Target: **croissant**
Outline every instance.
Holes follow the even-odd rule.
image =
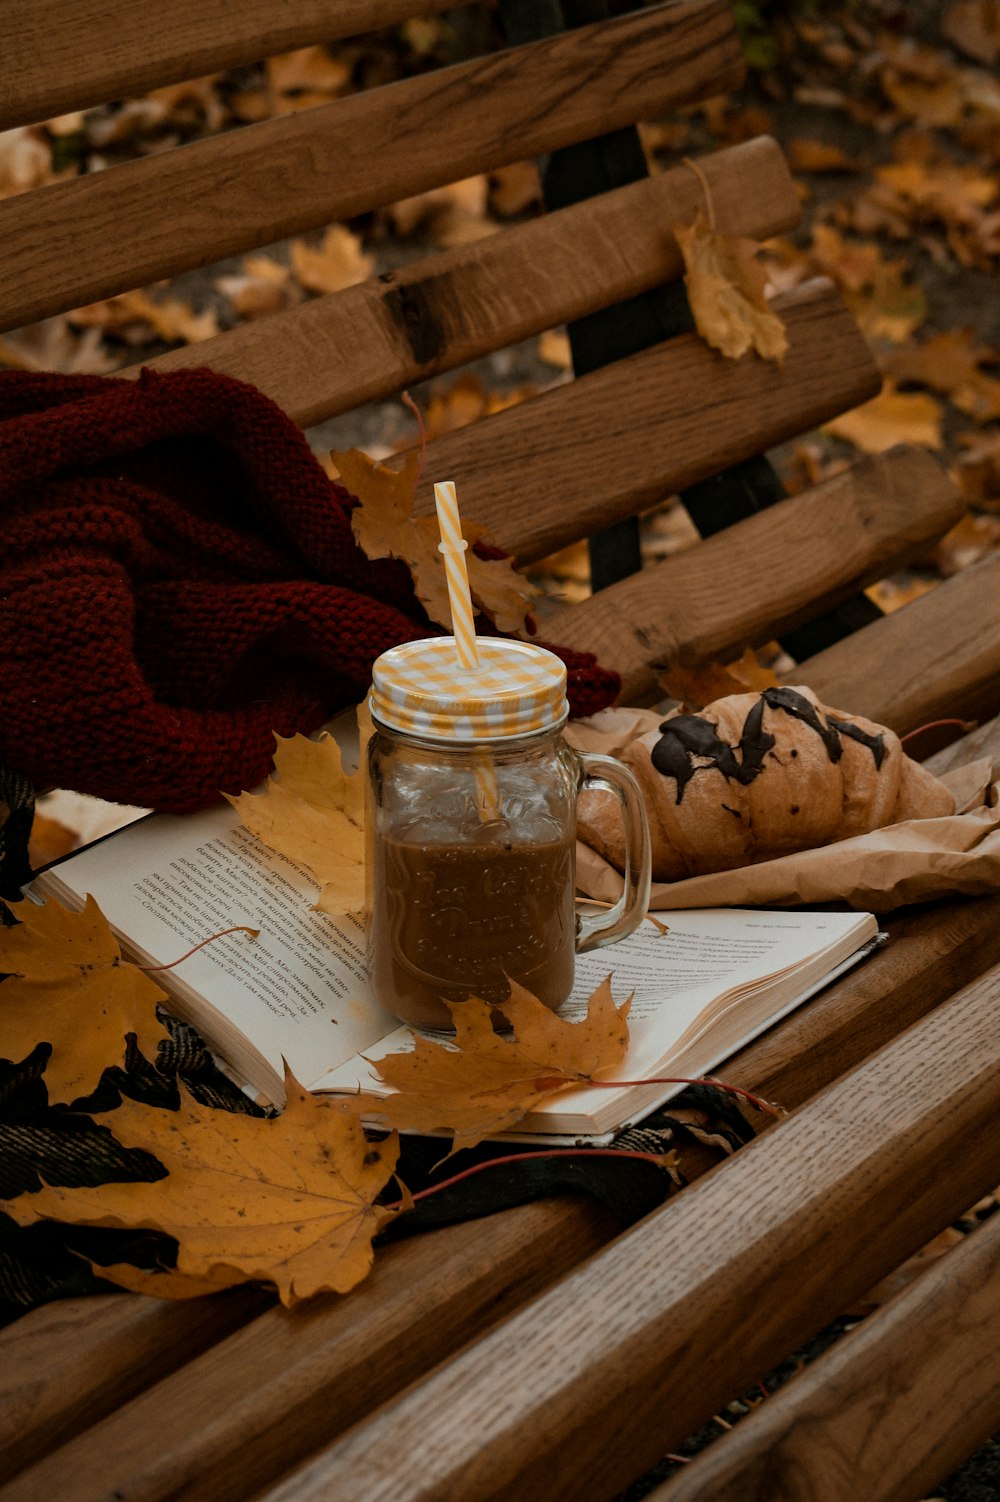
[[[653,878],[665,881],[736,868],[861,834],[907,819],[954,813],[954,797],[936,778],[904,753],[899,738],[890,730],[865,719],[824,707],[809,689],[783,686],[719,699],[697,714],[674,714],[653,731],[631,741],[620,755],[640,782],[651,828]],[[604,791],[582,793],[577,814],[578,836],[622,871],[624,864],[623,833],[616,799]]]

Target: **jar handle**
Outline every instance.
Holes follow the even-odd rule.
[[[576,752],[583,769],[582,786],[602,789],[613,794],[621,805],[625,828],[625,886],[621,898],[608,912],[594,916],[583,916],[578,919],[576,951],[582,953],[610,944],[631,934],[643,920],[648,909],[651,883],[649,830],[641,790],[633,774],[624,764],[612,757],[596,753]]]

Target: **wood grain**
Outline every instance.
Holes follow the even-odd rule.
[[[310,43],[335,40],[395,24],[420,14],[433,14],[469,0],[282,0],[241,0],[234,6],[222,0],[158,0],[157,5],[113,0],[5,0],[0,10],[0,55],[5,60],[0,81],[0,129],[41,120],[272,56]]]
[[[267,1502],[318,1502],[331,1496],[364,1497],[369,1502],[453,1497],[472,1502],[543,1495],[550,1499],[608,1499],[738,1392],[744,1391],[805,1335],[816,1331],[1000,1179],[1000,1041],[995,1024],[1000,972],[994,969],[771,1131],[618,1239],[504,1323],[266,1493]]]
[[[118,1495],[135,1502],[183,1498],[183,1502],[241,1502],[343,1429],[605,1243],[619,1227],[606,1211],[582,1196],[527,1205],[498,1217],[458,1225],[382,1249],[369,1280],[347,1298],[318,1297],[291,1310],[274,1307],[130,1402],[126,1391],[116,1412],[38,1463],[0,1491],[3,1502],[33,1502],[48,1494],[62,1502],[93,1502]],[[197,1323],[172,1305],[168,1317],[177,1325]],[[77,1370],[77,1389],[87,1392],[89,1373]]]
[[[683,265],[670,225],[689,222],[703,202],[704,190],[691,168],[680,167],[525,223],[472,244],[457,247],[264,321],[252,322],[194,346],[175,350],[146,363],[159,370],[202,364],[257,385],[303,426],[401,390],[412,383],[472,361],[487,353],[679,277]],[[799,199],[777,143],[762,137],[699,159],[698,165],[710,185],[717,222],[726,233],[762,238],[793,226],[800,214]]]
[[[970,567],[908,605],[810,659],[795,669],[795,679],[812,687],[825,704],[849,704],[853,712],[875,718],[901,733],[948,714],[975,720],[988,720],[1000,710],[1000,556],[994,555]]]
[[[353,216],[409,195],[613,129],[731,86],[742,72],[742,53],[727,0],[687,0],[662,5],[404,80],[0,202],[0,326],[11,327],[287,237],[307,228]]]
[[[750,518],[545,620],[545,631],[554,641],[594,651],[602,663],[622,674],[621,702],[632,704],[660,696],[653,665],[685,666],[728,660],[809,620],[920,554],[964,513],[964,501],[928,452],[902,445],[888,454],[864,459],[850,470]]]
[[[695,334],[679,336],[430,443],[425,475],[448,473],[456,480],[463,513],[491,530],[498,542],[525,564],[668,497],[680,489],[813,426],[874,394],[881,379],[865,340],[829,282],[814,281],[775,301],[786,323],[790,347],[782,367],[749,356],[739,361],[726,360]],[[432,485],[428,478],[417,491],[417,511],[433,512]]]
[[[907,1289],[872,1315],[671,1480],[648,1494],[648,1502],[785,1502],[841,1502],[848,1497],[864,1498],[866,1502],[908,1502],[927,1495],[937,1483],[1000,1427],[1000,1216],[995,1216],[926,1268]]]
[[[58,1301],[37,1309],[0,1332],[0,1476],[9,1477],[97,1421],[194,1358],[254,1316],[269,1302],[265,1293],[244,1289],[201,1304],[197,1319],[178,1318],[175,1306],[119,1294]]]

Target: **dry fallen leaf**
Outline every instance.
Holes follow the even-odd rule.
[[[451,1007],[456,1029],[453,1047],[416,1035],[413,1051],[387,1055],[374,1066],[383,1080],[399,1093],[386,1098],[368,1097],[367,1106],[394,1127],[418,1131],[448,1130],[454,1134],[453,1151],[473,1145],[485,1137],[510,1128],[545,1097],[608,1072],[621,1062],[627,1049],[629,1000],[616,1007],[608,979],[591,994],[586,1018],[576,1025],[560,1018],[514,981],[509,999],[499,1009],[513,1026],[513,1037],[494,1032],[491,1006],[474,998]]]
[[[0,132],[0,198],[19,193],[53,181],[55,176],[52,165],[52,148],[37,127],[24,126]]]
[[[864,170],[864,163],[848,156],[841,147],[821,141],[808,139],[791,139],[788,144],[788,154],[793,170],[817,173],[852,173]]]
[[[30,830],[28,858],[32,870],[36,870],[68,854],[76,847],[78,840],[76,831],[65,824],[40,812],[36,809]]]
[[[344,225],[334,224],[328,228],[319,247],[312,247],[302,240],[294,240],[291,245],[291,259],[295,276],[300,285],[310,291],[320,294],[331,294],[364,281],[371,273],[375,264],[375,258],[363,251],[360,238]]]
[[[219,332],[217,316],[211,307],[197,314],[189,303],[178,298],[153,299],[144,290],[135,290],[73,310],[66,316],[74,326],[94,327],[113,332],[133,342],[147,342],[150,331],[167,343],[193,343],[216,336]]]
[[[563,330],[557,329],[543,331],[538,340],[538,355],[543,362],[561,370],[572,371],[572,356],[569,335]]]
[[[44,1072],[50,1102],[69,1103],[95,1089],[106,1066],[124,1064],[127,1033],[134,1033],[139,1049],[148,1060],[155,1061],[159,1043],[169,1035],[156,1016],[156,1005],[166,1000],[165,994],[142,970],[124,960],[110,927],[90,896],[82,912],[74,914],[51,899],[42,907],[26,900],[12,905],[20,922],[14,927],[0,929],[0,973],[9,976],[3,983],[0,1016],[0,1055],[16,1062],[26,1057],[39,1042],[51,1043],[53,1052]]]
[[[952,0],[943,17],[941,27],[943,37],[969,56],[986,65],[995,64],[1000,58],[1000,9],[994,0]]]
[[[926,393],[899,393],[888,379],[881,393],[870,401],[824,424],[825,430],[852,443],[864,453],[880,453],[898,443],[907,442],[938,450],[942,447],[941,426],[942,409],[940,403]]]
[[[373,1262],[372,1239],[397,1211],[374,1204],[392,1176],[399,1145],[394,1137],[377,1144],[364,1137],[354,1096],[337,1100],[310,1095],[286,1072],[287,1106],[278,1118],[261,1118],[204,1107],[184,1092],[178,1112],[126,1101],[105,1119],[119,1143],[153,1153],[168,1173],[156,1182],[109,1183],[87,1188],[46,1187],[6,1203],[7,1212],[22,1226],[49,1219],[81,1225],[154,1229],[178,1239],[177,1275],[100,1268],[101,1275],[164,1296],[191,1296],[250,1281],[272,1281],[287,1306],[321,1291],[347,1292],[366,1276]]]
[[[756,241],[715,233],[698,212],[692,225],[673,227],[687,270],[685,278],[690,304],[699,333],[711,345],[729,358],[738,358],[752,348],[763,357],[781,364],[788,346],[784,325],[765,298],[767,271],[755,260],[760,247]]]
[[[226,796],[246,828],[276,852],[310,868],[322,887],[316,909],[329,914],[362,913],[365,903],[364,778],[360,771],[349,775],[344,772],[340,748],[334,737],[324,733],[317,741],[303,735],[284,738],[276,735],[274,773],[261,792]],[[363,706],[358,710],[364,748],[367,710]]]
[[[332,453],[330,457],[344,485],[361,503],[352,514],[352,527],[356,541],[368,558],[394,557],[403,560],[410,570],[417,596],[430,618],[450,630],[451,616],[445,571],[438,545],[441,537],[435,516],[413,516],[414,492],[418,461],[416,452],[407,455],[400,471],[374,461],[360,450]],[[482,559],[474,552],[474,544],[492,542],[485,530],[463,516],[461,532],[470,545],[465,559],[474,607],[487,615],[501,632],[521,631],[536,590],[515,568],[510,558]]]
[[[778,685],[779,679],[771,669],[762,666],[752,648],[747,646],[741,659],[726,666],[714,662],[693,668],[672,665],[657,669],[657,679],[666,692],[680,702],[695,710],[700,710],[717,699],[735,694],[743,694],[750,690],[760,691]]]
[[[979,343],[972,329],[967,327],[946,330],[936,334],[919,345],[894,354],[887,363],[887,371],[897,383],[911,381],[948,395],[960,390],[978,376],[982,363],[998,357],[997,352]]]
[[[268,256],[246,256],[241,272],[217,277],[214,282],[215,288],[229,298],[236,313],[241,317],[250,319],[281,311],[301,301],[303,294],[299,285],[291,279],[291,270]]]
[[[119,368],[121,362],[104,345],[100,327],[87,328],[81,336],[75,333],[64,315],[57,315],[0,337],[0,364],[10,368],[29,371],[57,370],[66,373],[105,374]]]

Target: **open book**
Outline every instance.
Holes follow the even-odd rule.
[[[273,1102],[283,1099],[282,1057],[302,1084],[314,1090],[380,1089],[370,1058],[412,1045],[412,1034],[379,1005],[368,984],[363,925],[348,918],[331,919],[312,908],[319,891],[309,872],[262,846],[228,805],[190,816],[151,816],[66,859],[36,878],[31,895],[51,894],[74,909],[91,893],[115,930],[127,956],[146,964],[166,964],[209,935],[238,923],[261,929],[258,940],[239,933],[219,938],[158,978],[176,1014],[194,1025],[233,1075]],[[704,1074],[816,990],[874,941],[878,926],[870,914],[717,909],[658,914],[669,933],[647,922],[630,938],[577,959],[575,992],[560,1013],[571,1021],[584,1015],[588,996],[610,972],[616,1002],[635,992],[629,1015],[630,1047],[621,1078]],[[651,1085],[631,1088],[581,1088],[549,1099],[519,1125],[519,1134],[580,1138],[609,1134],[647,1113],[682,1087]]]

